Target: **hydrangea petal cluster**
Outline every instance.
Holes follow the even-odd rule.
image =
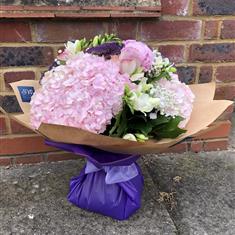
[[[172,80],[160,79],[159,81],[155,82],[154,86],[151,90],[151,94],[156,97],[160,99],[160,101],[158,109],[162,115],[171,116],[180,116],[185,119],[179,124],[179,128],[184,128],[189,120],[192,112],[194,99],[195,97],[191,90],[190,89],[187,85],[179,81],[178,76],[179,75],[173,74],[172,75]]]
[[[50,71],[46,72],[44,77],[42,80],[42,87],[35,92],[31,100],[31,123],[37,129],[42,122],[46,123],[57,124],[81,128],[96,133],[103,133],[113,117],[122,109],[122,99],[125,86],[130,84],[129,77],[126,75],[121,75],[119,72],[119,65],[111,60],[106,60],[102,57],[97,56],[81,52],[67,61],[66,65],[59,66]]]
[[[153,62],[154,56],[154,55],[151,49],[145,44],[144,43],[133,40],[126,40],[124,43],[124,47],[121,51],[120,58],[120,62],[125,64],[129,62],[130,63],[134,61],[136,66],[136,68],[141,67],[142,67],[144,71],[148,71],[151,67]]]

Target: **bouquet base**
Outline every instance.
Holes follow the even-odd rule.
[[[70,190],[67,198],[69,202],[83,209],[94,212],[120,220],[126,220],[141,207],[141,197],[143,189],[143,176],[140,168],[136,161],[139,157],[138,155],[132,155],[112,153],[81,145],[59,143],[46,140],[46,144],[81,155],[87,159],[87,163],[81,171],[79,176],[73,177],[70,182]]]
[[[124,220],[130,217],[134,212],[140,208],[141,204],[141,197],[143,185],[143,178],[139,166],[135,163],[138,170],[138,175],[128,181],[110,184],[107,184],[105,179],[107,174],[103,169],[96,172],[86,174],[85,169],[86,167],[83,168],[79,176],[72,178],[70,182],[70,191],[68,195],[68,201],[81,208],[90,211],[94,212],[120,220]]]

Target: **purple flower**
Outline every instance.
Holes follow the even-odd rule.
[[[122,49],[124,45],[116,42],[110,42],[106,43],[90,48],[86,50],[86,53],[92,54],[100,56],[105,56],[103,57],[109,58],[113,55],[118,55],[120,54]]]

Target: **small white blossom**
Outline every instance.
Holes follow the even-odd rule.
[[[160,103],[160,99],[151,95],[150,92],[153,87],[153,85],[151,84],[147,84],[147,78],[143,78],[139,84],[138,85],[136,90],[132,91],[129,94],[128,101],[129,107],[130,105],[133,110],[139,111],[143,113],[147,113],[152,111],[153,109],[157,109]]]
[[[68,41],[66,45],[65,43],[66,50],[70,52],[70,54],[75,55],[80,51],[80,42],[81,41],[77,40],[74,42]]]
[[[133,141],[137,141],[136,137],[134,137],[136,136],[130,133],[125,135],[124,134],[123,139]]]
[[[133,106],[134,110],[144,112],[142,113],[150,112],[156,107],[158,106],[160,101],[159,98],[154,98],[152,97],[148,94],[143,93],[138,96],[135,96],[134,100],[133,98]]]
[[[144,73],[139,73],[131,75],[130,79],[132,82],[136,81],[140,81],[144,76]]]
[[[157,119],[157,113],[150,113],[149,117],[151,118],[149,119]]]

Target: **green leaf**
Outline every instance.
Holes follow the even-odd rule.
[[[152,130],[158,126],[169,122],[169,118],[165,117],[166,116],[159,115],[157,119],[150,119],[148,118],[143,114],[136,115],[136,112],[135,115],[135,116],[129,119],[128,122],[128,128],[129,128],[134,131],[139,131],[145,135],[148,136],[152,131]]]
[[[109,135],[112,136],[116,129],[117,129],[121,119],[122,112],[119,112],[117,116],[114,118],[116,119],[114,124],[110,131],[109,130]]]
[[[159,116],[155,119],[150,119],[151,124],[155,127],[162,124],[167,123],[169,122],[169,118],[165,116],[161,115],[157,115]]]
[[[151,123],[149,122],[140,121],[138,122],[132,122],[134,121],[128,123],[128,128],[132,129],[134,132],[138,131],[142,133],[146,136],[148,136],[148,135],[152,130],[153,127]]]
[[[177,71],[178,70],[174,67],[170,67],[169,71],[173,73],[176,73]]]
[[[170,121],[166,123],[158,126],[155,128],[151,134],[153,134],[155,138],[159,139],[166,138],[175,138],[181,134],[186,132],[187,131],[178,127],[179,123],[184,119],[182,117],[176,116],[178,117],[168,119]]]
[[[127,126],[126,110],[125,107],[122,112],[120,124],[117,129],[117,136],[121,137],[126,134]]]
[[[109,132],[109,134],[110,136],[121,137],[127,133],[127,107],[128,106],[124,105],[123,110],[116,116],[116,120],[114,125]]]

